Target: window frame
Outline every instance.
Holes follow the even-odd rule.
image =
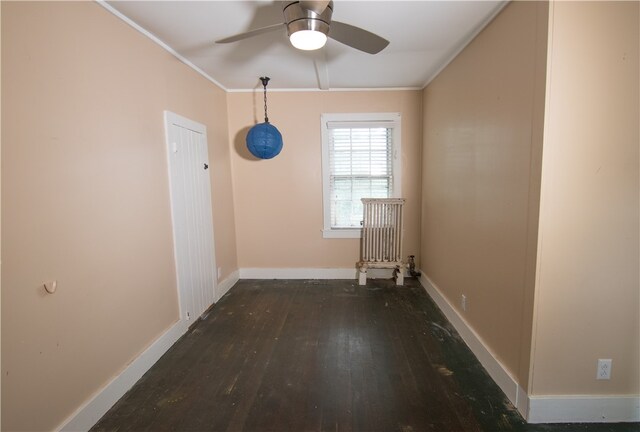
[[[397,112],[390,112],[386,113],[322,113],[321,118],[322,152],[322,175],[323,197],[323,238],[361,238],[362,228],[331,228],[330,174],[329,151],[330,128],[328,127],[329,123],[343,123],[348,124],[361,123],[384,124],[392,129],[392,151],[393,189],[390,198],[402,198],[402,185],[401,114]]]

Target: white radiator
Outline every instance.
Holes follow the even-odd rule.
[[[361,259],[358,264],[359,270],[359,285],[366,285],[367,268],[390,268],[395,270],[396,284],[403,285],[402,241],[403,237],[403,207],[405,200],[401,198],[378,199],[370,198],[363,198],[363,223],[361,247]]]

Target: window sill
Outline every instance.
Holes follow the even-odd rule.
[[[353,229],[322,229],[323,238],[362,238],[362,230],[358,228]]]

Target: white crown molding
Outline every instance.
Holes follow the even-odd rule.
[[[505,0],[497,6],[493,12],[482,22],[468,34],[457,50],[453,51],[447,60],[433,73],[428,77],[421,89],[425,88],[458,56],[495,18],[510,2],[510,0]]]
[[[191,68],[206,79],[228,93],[241,93],[263,91],[259,88],[249,89],[228,89],[223,85],[200,68],[181,55],[167,44],[120,12],[107,3],[106,0],[94,0],[98,4],[136,30],[154,42],[167,51],[187,66]],[[425,87],[398,87],[396,88],[348,88],[330,89],[308,88],[296,89],[284,88],[280,89],[274,88],[269,88],[269,92],[361,92],[384,91],[412,91],[421,90]]]
[[[430,75],[422,86],[375,88],[298,88],[294,89],[290,88],[270,88],[269,92],[363,92],[386,91],[417,91],[422,90],[446,68],[467,46],[502,10],[509,2],[509,0],[505,0],[497,6],[495,10],[484,21],[471,31],[458,48],[435,72]],[[203,70],[181,55],[167,44],[107,3],[106,0],[95,0],[95,2],[111,13],[170,53],[180,61],[217,86],[224,91],[230,93],[254,92],[258,89],[235,89],[227,88],[218,81]]]
[[[341,92],[374,92],[379,91],[383,92],[388,91],[420,91],[425,87],[393,87],[391,88],[340,88],[332,89],[304,88],[297,89],[289,88],[269,88],[269,92]],[[256,88],[252,89],[227,89],[227,93],[239,93],[262,92],[262,88]]]
[[[206,79],[217,86],[224,91],[228,91],[223,85],[187,59],[181,55],[168,45],[151,33],[127,17],[111,6],[104,0],[95,0],[98,4],[133,28],[148,38],[167,51],[187,66],[191,68]]]

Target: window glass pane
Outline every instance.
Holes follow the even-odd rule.
[[[368,128],[363,126],[352,128],[336,128],[330,130],[329,148],[330,184],[331,227],[338,228],[360,227],[363,209],[361,198],[386,198],[391,197],[393,189],[392,148],[392,129],[383,127]]]

